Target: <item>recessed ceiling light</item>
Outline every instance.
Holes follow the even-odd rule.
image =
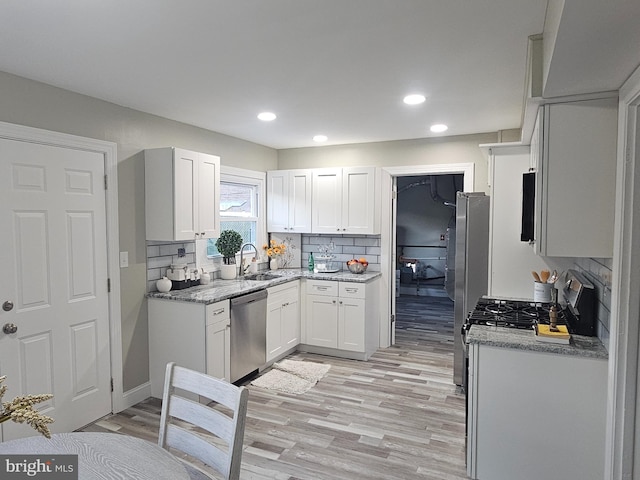
[[[277,118],[275,114],[271,112],[261,112],[263,113],[259,113],[257,117],[261,120],[264,121],[272,121],[276,119]]]
[[[435,124],[430,127],[431,132],[437,133],[441,133],[447,130],[448,130],[448,126],[443,124]]]
[[[324,142],[328,140],[328,137],[325,135],[315,135],[313,138],[314,141],[319,143]]]
[[[426,98],[424,95],[418,94],[411,94],[406,96],[405,96],[403,100],[405,104],[412,105],[417,105],[422,103],[425,102]]]

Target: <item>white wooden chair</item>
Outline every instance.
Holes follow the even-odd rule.
[[[239,387],[208,375],[178,366],[172,362],[167,365],[166,372],[158,444],[165,449],[176,449],[201,461],[216,470],[227,479],[239,479],[248,397],[248,390],[244,387]],[[216,403],[207,405],[192,399],[185,392],[205,397]],[[185,463],[192,478],[203,478],[202,472]],[[213,435],[201,434],[203,430]]]

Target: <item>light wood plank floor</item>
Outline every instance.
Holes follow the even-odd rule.
[[[288,358],[330,364],[331,368],[327,376],[304,395],[289,395],[261,389],[251,386],[241,479],[310,480],[363,479],[372,480],[408,479],[451,480],[466,479],[464,454],[465,400],[452,382],[453,303],[446,298],[401,296],[398,301],[397,345],[386,349],[380,349],[367,363],[311,354],[297,353]],[[160,400],[150,399],[118,414],[107,417],[84,429],[88,431],[113,431],[157,441]]]

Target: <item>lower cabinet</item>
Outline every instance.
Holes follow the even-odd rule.
[[[300,280],[268,288],[266,330],[266,361],[270,362],[291,351],[300,343]]]
[[[229,301],[223,301],[210,306],[206,310],[206,373],[212,376],[228,381],[230,380],[230,322]]]
[[[606,430],[607,360],[603,359],[496,347],[486,345],[470,344],[469,349],[469,371],[467,425],[467,473],[471,479],[511,480],[515,478],[523,480],[557,479],[596,480],[604,478],[604,459]]]
[[[377,349],[378,339],[377,308],[377,296],[373,284],[377,285],[376,281],[369,283],[362,283],[314,280],[306,280],[304,335],[303,343],[306,351],[339,355],[343,352],[352,352],[360,355],[344,355],[354,358],[366,359]],[[320,347],[331,350],[318,350],[310,347]]]
[[[228,381],[230,377],[230,314],[229,301],[225,300],[208,305],[196,303],[148,298],[149,336],[149,363],[151,390],[151,395],[156,398],[162,398],[165,371],[167,363],[174,362],[181,366],[205,373]]]

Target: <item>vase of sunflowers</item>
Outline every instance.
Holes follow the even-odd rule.
[[[271,270],[276,270],[280,267],[279,263],[280,258],[284,255],[287,249],[285,243],[279,243],[272,238],[268,244],[263,245],[263,249],[266,253],[270,260],[269,265]]]

